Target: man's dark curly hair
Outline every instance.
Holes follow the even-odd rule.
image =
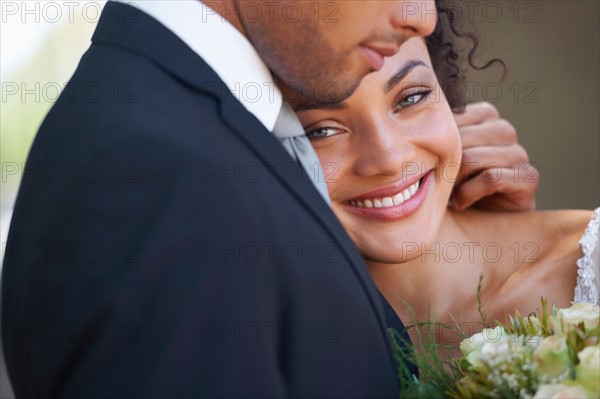
[[[459,1],[451,0],[436,0],[436,6],[438,13],[438,20],[434,33],[425,39],[436,75],[450,106],[454,112],[463,112],[468,100],[466,96],[466,73],[469,66],[476,70],[483,70],[495,63],[501,64],[504,76],[506,72],[506,66],[502,60],[495,58],[480,66],[475,64],[474,57],[479,45],[479,40],[472,25],[465,17]],[[464,47],[463,41],[471,41],[471,47],[467,51]]]

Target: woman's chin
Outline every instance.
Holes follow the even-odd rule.
[[[358,248],[366,261],[388,264],[403,264],[420,258],[422,253],[428,249],[434,240],[430,237],[420,239],[415,237],[411,239],[406,239],[399,238],[396,240],[384,240],[377,242],[364,242],[357,243]]]
[[[398,265],[405,264],[411,261],[415,260],[419,258],[420,254],[403,254],[399,252],[389,253],[381,253],[383,252],[376,253],[372,252],[368,253],[361,251],[361,255],[362,254],[365,261],[371,264],[379,264]]]
[[[382,221],[361,216],[347,210],[347,206],[334,202],[333,208],[336,215],[365,259],[370,262],[393,264],[405,263],[416,259],[433,244],[437,238],[441,224],[445,214],[449,190],[442,192],[434,185],[437,190],[433,190],[423,204],[410,215],[397,221]]]

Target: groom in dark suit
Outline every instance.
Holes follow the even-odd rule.
[[[398,383],[386,330],[390,325],[402,331],[403,326],[374,286],[358,252],[329,208],[319,165],[293,129],[298,127],[281,92],[299,101],[338,102],[351,94],[361,80],[412,35],[427,36],[435,26],[435,6],[432,1],[330,2],[188,2],[107,3],[88,50],[71,80],[42,125],[30,153],[15,209],[5,257],[2,293],[3,339],[8,368],[17,397],[126,398],[242,397],[398,397]]]

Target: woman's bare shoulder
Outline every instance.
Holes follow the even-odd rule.
[[[468,236],[474,239],[485,239],[497,241],[502,241],[520,239],[537,239],[543,241],[552,241],[566,236],[582,234],[594,214],[592,210],[562,210],[519,212],[498,212],[474,210],[469,210],[461,212],[454,212],[455,221]]]
[[[516,309],[526,313],[535,309],[539,304],[540,295],[546,297],[549,302],[558,306],[568,306],[573,299],[577,273],[576,262],[582,255],[579,242],[594,214],[594,211],[578,210],[562,210],[558,211],[539,211],[511,213],[468,211],[456,216],[462,230],[467,232],[472,240],[495,245],[496,252],[491,251],[493,256],[497,253],[503,254],[500,258],[484,264],[483,268],[488,284],[487,288],[494,302],[495,309],[499,309],[499,314]]]

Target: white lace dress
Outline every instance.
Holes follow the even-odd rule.
[[[599,241],[600,219],[600,208],[597,208],[580,241],[583,255],[577,262],[578,272],[577,284],[575,288],[574,300],[573,303],[584,302],[599,304],[600,286],[600,245]]]

